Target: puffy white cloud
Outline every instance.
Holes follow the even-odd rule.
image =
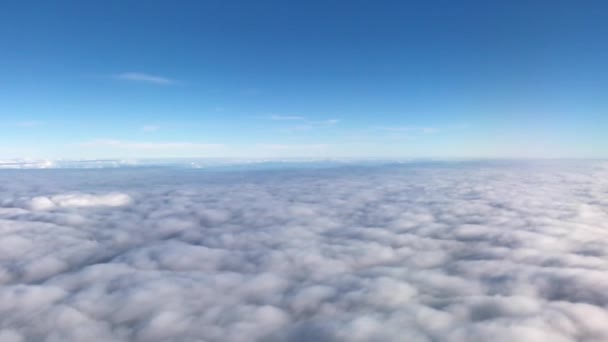
[[[118,207],[128,205],[133,201],[129,195],[121,193],[114,193],[99,195],[83,194],[79,194],[62,194],[49,197],[43,196],[39,196],[32,198],[29,204],[29,208],[34,211],[49,210],[58,207],[72,207],[76,208],[81,207]]]
[[[257,341],[608,341],[608,166],[601,162],[546,162],[524,163],[478,163],[439,163],[309,170],[207,172],[175,168],[157,168],[82,170],[7,170],[0,173],[0,341],[162,341],[166,340]]]

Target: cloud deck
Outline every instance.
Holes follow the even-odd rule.
[[[516,162],[438,163],[366,167],[349,166],[320,170],[282,170],[214,172],[168,168],[80,170],[3,170],[0,177],[0,341],[413,341],[607,341],[608,333],[608,163],[584,161],[578,162]]]

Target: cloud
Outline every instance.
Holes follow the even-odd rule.
[[[36,211],[53,209],[57,207],[73,208],[86,207],[118,207],[130,204],[132,200],[129,195],[118,193],[113,193],[102,195],[80,194],[65,194],[48,197],[44,196],[33,197],[29,204],[29,209]]]
[[[306,151],[311,151],[328,148],[331,145],[325,144],[257,144],[256,147],[267,150],[285,150],[301,152]]]
[[[377,129],[390,132],[414,133],[426,133],[424,134],[436,133],[442,131],[440,128],[432,127],[405,126],[397,126],[393,127],[389,126],[379,126],[375,128]]]
[[[124,73],[115,74],[113,77],[120,80],[147,83],[161,85],[172,85],[178,82],[174,80],[169,78],[144,73],[136,72],[122,72]]]
[[[146,125],[142,127],[142,131],[147,132],[155,132],[159,130],[160,128],[159,126],[151,125]]]
[[[331,125],[336,124],[340,122],[340,120],[336,119],[330,119],[326,120],[318,121],[315,123],[327,125]]]
[[[291,133],[307,131],[317,128],[333,126],[341,121],[337,119],[315,120],[310,120],[304,117],[300,116],[291,116],[277,115],[273,115],[268,118],[275,121],[281,121],[292,122],[295,124],[288,127],[282,127],[280,130],[287,133]]]
[[[458,124],[454,125],[442,127],[420,126],[376,126],[375,129],[381,130],[389,132],[400,133],[407,133],[430,134],[451,131],[460,130],[468,128],[470,126],[467,124]]]
[[[306,120],[304,117],[300,116],[296,116],[276,115],[271,115],[270,118],[271,120],[280,121],[302,121]]]
[[[78,157],[84,159],[101,158],[114,160],[117,159],[128,159],[134,161],[144,158],[186,158],[222,155],[231,151],[227,145],[215,143],[185,142],[183,141],[138,141],[107,139],[100,139],[67,145],[66,148],[71,148],[79,152]],[[112,163],[117,167],[123,163]]]
[[[340,120],[336,119],[318,120],[308,120],[307,118],[300,116],[291,116],[277,115],[273,115],[269,117],[271,120],[278,121],[299,121],[303,123],[304,124],[313,126],[314,125],[332,125],[337,124]]]
[[[155,168],[0,172],[0,339],[19,341],[42,340],[71,341],[152,341],[175,340],[244,341],[608,341],[608,199],[608,163],[579,161],[496,162],[427,163],[378,166],[354,166],[312,170],[212,172],[175,168]]]
[[[225,145],[219,144],[210,144],[187,142],[145,142],[129,141],[113,140],[97,140],[81,143],[78,145],[85,147],[108,147],[132,150],[157,150],[164,151],[171,150],[194,149],[198,149],[202,150],[220,148]]]

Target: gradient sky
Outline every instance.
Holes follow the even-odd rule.
[[[0,158],[225,157],[608,157],[608,1],[142,1],[112,1],[3,1],[0,7]]]

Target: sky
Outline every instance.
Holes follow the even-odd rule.
[[[521,158],[608,158],[608,66],[608,4],[604,1],[150,1],[110,1],[3,1],[0,16],[0,158],[154,158],[177,157],[281,158],[292,157],[335,158]]]

